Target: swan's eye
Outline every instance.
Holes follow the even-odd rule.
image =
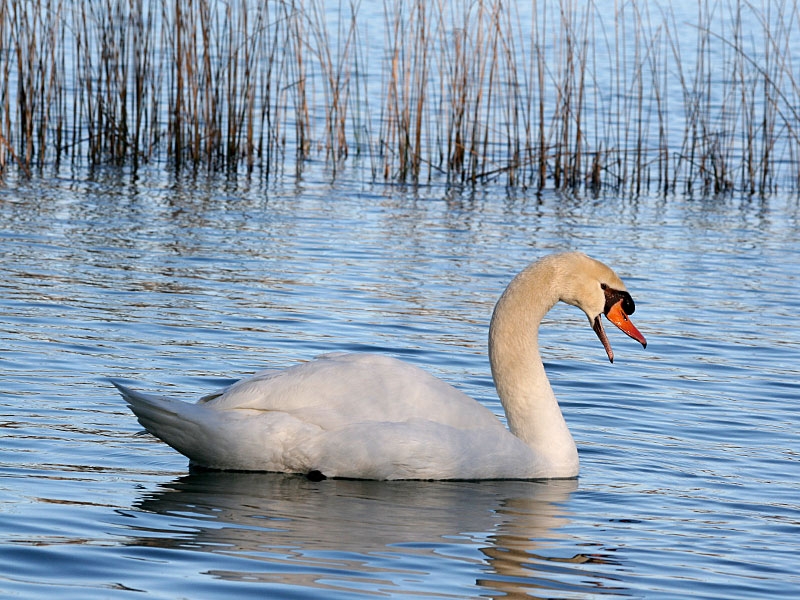
[[[606,299],[605,310],[606,315],[611,308],[611,307],[621,301],[623,311],[628,315],[634,314],[635,306],[633,299],[627,291],[620,291],[613,288],[604,283],[601,283],[601,289],[604,291]]]
[[[635,311],[635,304],[632,298],[629,294],[625,293],[623,297],[623,306],[622,304],[623,309],[627,315],[632,315]]]

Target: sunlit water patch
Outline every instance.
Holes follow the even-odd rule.
[[[132,181],[107,173],[94,180],[35,182],[0,190],[0,249],[2,253],[0,359],[3,387],[0,403],[0,591],[10,597],[218,597],[222,595],[292,597],[415,596],[449,598],[492,596],[769,598],[800,593],[794,560],[800,528],[800,476],[797,413],[800,330],[797,324],[800,211],[795,198],[718,198],[576,199],[564,196],[371,187],[344,180],[335,185],[306,183],[292,189],[178,182],[157,178]],[[500,413],[484,348],[493,303],[513,274],[542,253],[579,248],[615,267],[638,302],[634,320],[649,340],[647,350],[612,331],[616,360],[611,366],[581,312],[559,305],[542,327],[543,358],[581,453],[582,475],[576,482],[310,482],[303,478],[264,474],[189,473],[186,458],[145,435],[105,377],[120,377],[188,400],[264,367],[284,367],[326,351],[384,352],[426,367]]]

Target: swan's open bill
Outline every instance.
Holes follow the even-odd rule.
[[[606,285],[602,288],[606,296],[606,302],[604,313],[609,320],[630,337],[638,341],[646,348],[646,341],[644,337],[627,317],[635,311],[635,303],[628,292],[611,288]],[[614,354],[604,330],[600,315],[596,315],[592,325],[607,353],[609,359],[613,364]]]
[[[646,340],[628,318],[636,306],[622,282],[610,268],[580,253],[552,254],[530,265],[512,280],[495,306],[489,333],[489,356],[494,381],[508,421],[508,430],[488,408],[420,368],[390,357],[365,354],[329,354],[282,371],[264,371],[204,397],[194,404],[159,396],[142,394],[114,382],[145,429],[188,457],[193,465],[214,469],[291,472],[305,474],[319,480],[329,477],[383,479],[534,479],[576,477],[579,471],[578,452],[547,378],[538,350],[538,330],[541,320],[558,300],[583,309],[613,363],[613,353],[601,321],[602,315],[645,347]]]

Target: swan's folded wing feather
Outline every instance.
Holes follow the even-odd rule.
[[[251,376],[241,380],[215,391],[201,397],[197,402],[199,404],[207,403],[220,397],[227,394],[234,396],[235,394],[235,390],[236,386],[244,381],[261,380],[266,380],[282,371],[272,369],[257,372]],[[233,391],[234,393],[228,394]]]
[[[280,371],[265,371],[235,383],[221,392],[207,396],[200,401],[217,410],[246,409],[260,411],[281,411],[329,430],[360,422],[404,422],[410,419],[424,419],[466,429],[503,426],[491,411],[442,380],[415,366],[393,358],[379,355],[335,353]]]
[[[308,441],[324,432],[317,426],[300,420],[288,414],[277,411],[226,410],[218,411],[209,408],[208,404],[193,404],[166,397],[141,393],[112,380],[121,393],[141,424],[149,432],[189,458],[193,464],[216,469],[302,472],[309,469],[309,458],[304,449]]]

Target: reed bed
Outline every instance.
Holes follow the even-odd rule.
[[[574,0],[535,0],[530,3],[445,0],[385,0],[379,8],[362,6],[358,1],[284,0],[105,0],[94,2],[59,0],[0,0],[0,174],[15,168],[24,173],[78,166],[163,164],[180,171],[245,171],[271,177],[302,170],[310,160],[324,161],[333,176],[351,162],[375,179],[405,182],[500,183],[535,188],[614,190],[636,194],[646,190],[767,193],[800,189],[800,82],[798,76],[800,11],[797,0],[766,1],[762,6],[738,0],[675,3],[581,2]]]

